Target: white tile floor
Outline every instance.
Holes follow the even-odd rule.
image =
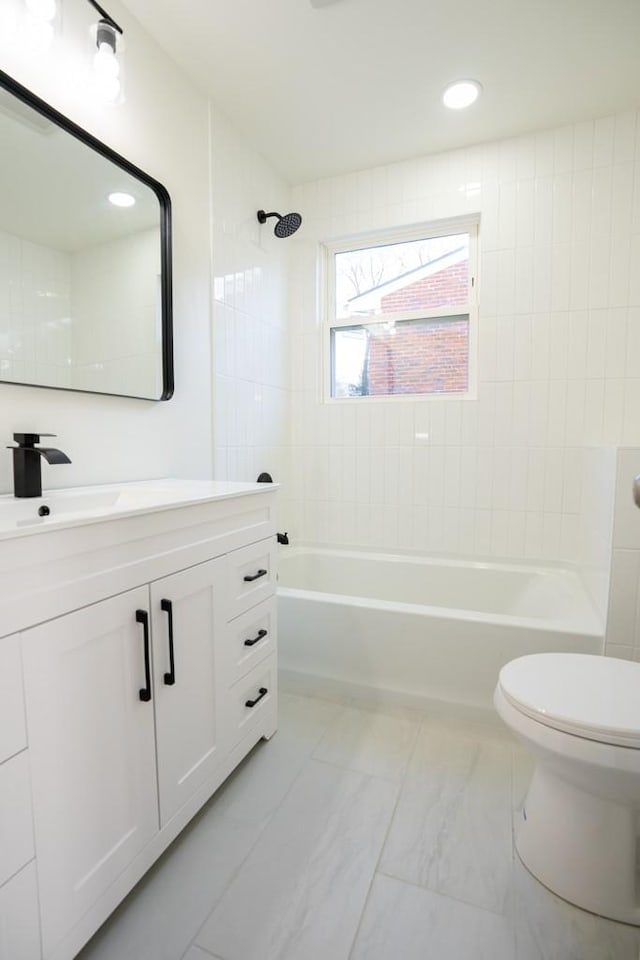
[[[522,801],[530,771],[529,760],[501,726],[450,711],[424,714],[387,708],[367,709],[284,693],[278,734],[268,743],[261,742],[81,953],[81,960],[405,960],[639,960],[640,930],[597,918],[561,902],[528,875],[512,852],[512,813]]]

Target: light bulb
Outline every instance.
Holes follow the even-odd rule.
[[[97,51],[94,56],[93,63],[94,70],[97,76],[101,79],[111,79],[119,77],[120,65],[113,49],[108,43],[101,43]]]
[[[106,102],[113,102],[119,98],[121,86],[120,81],[118,77],[105,77],[95,76],[96,90],[100,98]]]
[[[26,6],[28,10],[35,18],[48,22],[53,20],[56,15],[56,0],[26,0]]]

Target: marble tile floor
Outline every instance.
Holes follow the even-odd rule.
[[[529,875],[513,853],[512,824],[525,793],[531,768],[528,758],[497,720],[453,708],[418,712],[385,706],[369,707],[283,693],[278,734],[254,750],[79,955],[78,960],[526,960],[639,960],[640,929],[610,922],[577,909],[556,898]]]

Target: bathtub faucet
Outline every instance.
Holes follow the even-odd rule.
[[[284,533],[277,533],[277,543],[279,544],[288,545],[289,543],[288,533],[286,532]]]

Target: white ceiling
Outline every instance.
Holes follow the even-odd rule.
[[[188,0],[125,0],[126,6],[170,54],[223,108],[243,133],[291,184],[586,118],[640,105],[640,0],[313,0]],[[442,88],[451,80],[475,77],[485,89],[478,103],[466,111],[448,111],[441,103]]]

